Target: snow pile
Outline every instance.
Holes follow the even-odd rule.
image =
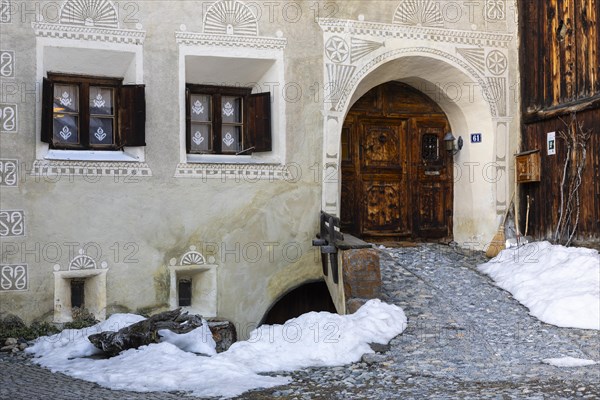
[[[177,334],[167,329],[159,330],[158,333],[161,337],[160,341],[170,343],[184,351],[211,356],[217,354],[216,349],[216,345],[209,327],[205,320],[202,320],[203,326],[185,334]]]
[[[27,350],[35,355],[37,363],[52,370],[97,383],[108,388],[143,392],[154,391],[182,391],[198,396],[216,396],[233,397],[251,389],[272,387],[288,383],[290,378],[258,375],[262,372],[285,371],[312,366],[328,366],[341,365],[359,360],[363,354],[373,352],[367,343],[387,343],[406,328],[407,320],[401,308],[372,299],[354,314],[345,316],[323,312],[319,313],[312,312],[291,320],[283,325],[263,326],[251,332],[249,340],[235,343],[228,351],[209,357],[192,354],[186,350],[204,353],[211,347],[214,352],[214,342],[199,328],[185,335],[167,334],[163,342],[125,351],[113,358],[103,359],[80,358],[99,353],[87,339],[87,335],[98,332],[102,326],[107,328],[118,325],[118,329],[143,319],[139,316],[119,314],[94,327],[69,333],[70,340],[60,339],[61,334],[41,338]]]
[[[44,356],[38,360],[40,364],[47,367],[54,372],[61,370],[55,365],[60,365],[63,360],[80,357],[86,357],[103,353],[98,349],[88,340],[88,336],[105,331],[116,331],[145,319],[144,317],[131,314],[115,314],[107,320],[91,327],[80,329],[66,329],[59,333],[51,336],[41,337],[35,341],[34,346],[26,349],[26,352]]]
[[[592,360],[584,359],[569,357],[562,357],[560,358],[555,358],[543,359],[542,361],[547,364],[558,367],[577,367],[588,366],[598,364]]]
[[[517,249],[503,250],[497,257],[484,264],[479,265],[479,269],[492,277],[498,286],[512,293],[515,298],[529,309],[531,314],[544,322],[558,326],[600,330],[600,254],[595,250],[583,248],[569,248],[544,242],[534,242]]]

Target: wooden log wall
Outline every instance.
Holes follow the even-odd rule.
[[[521,220],[524,226],[527,194],[532,198],[529,231],[538,239],[550,239],[558,221],[558,210],[560,202],[560,185],[566,152],[565,144],[557,137],[557,155],[547,155],[547,133],[566,129],[561,119],[569,122],[571,113],[576,113],[578,121],[583,122],[586,129],[594,129],[588,145],[587,159],[581,192],[581,216],[577,236],[579,243],[600,243],[600,27],[597,22],[600,17],[600,0],[529,0],[519,2],[520,10],[520,35],[522,122],[521,150],[541,149],[542,179],[539,183],[522,184],[520,200]]]

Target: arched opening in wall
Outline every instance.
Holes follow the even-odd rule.
[[[452,238],[453,210],[453,154],[445,150],[444,136],[450,131],[450,122],[440,106],[425,94],[406,84],[396,81],[390,81],[373,88],[356,101],[346,116],[342,130],[341,141],[342,166],[341,219],[343,231],[368,240],[448,240]]]
[[[323,280],[304,284],[290,291],[274,303],[263,319],[262,324],[284,324],[288,319],[294,318],[311,311],[324,311],[336,313],[335,307],[326,284]]]

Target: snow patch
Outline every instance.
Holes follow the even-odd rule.
[[[552,366],[561,367],[577,367],[588,366],[597,364],[598,363],[592,360],[576,358],[572,357],[562,357],[560,358],[552,358],[544,359],[541,361]]]
[[[100,353],[87,339],[87,335],[104,330],[117,330],[145,318],[129,314],[113,315],[106,321],[91,328],[69,332],[70,339],[60,338],[61,334],[40,338],[28,351],[36,356],[35,362],[45,367],[113,389],[143,392],[156,391],[182,391],[197,396],[212,396],[233,397],[252,389],[273,387],[291,382],[289,377],[258,375],[265,372],[286,371],[312,366],[336,366],[358,361],[364,353],[374,353],[368,343],[386,344],[406,328],[407,320],[402,308],[375,300],[370,300],[354,314],[342,316],[325,312],[312,312],[290,320],[283,325],[262,326],[251,333],[249,340],[235,343],[228,351],[208,357],[191,353],[206,353],[207,348],[214,348],[214,341],[200,328],[184,335],[166,334],[163,342],[125,351],[110,359],[81,358]]]
[[[534,242],[516,249],[503,250],[497,257],[484,264],[478,266],[479,270],[491,276],[498,286],[510,292],[514,298],[530,309],[531,314],[544,322],[558,326],[600,330],[600,255],[596,250],[581,248],[568,248],[558,245],[553,245],[548,242]]]
[[[213,338],[209,327],[206,321],[202,319],[202,326],[184,334],[178,334],[166,329],[157,331],[161,337],[160,341],[170,343],[184,351],[211,356],[217,354],[216,349],[216,343]]]

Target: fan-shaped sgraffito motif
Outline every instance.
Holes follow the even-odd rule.
[[[111,1],[107,0],[67,0],[64,4],[61,11],[60,22],[62,24],[81,25],[108,28],[118,28],[118,24],[117,11]]]
[[[443,27],[443,20],[439,2],[430,0],[403,0],[399,5],[394,15],[393,22],[395,24],[434,27]]]
[[[225,0],[214,3],[207,11],[204,21],[204,33],[215,34],[236,35],[258,36],[258,31],[257,18],[249,8],[241,2],[233,0]]]
[[[352,76],[356,68],[355,66],[335,64],[327,64],[328,83],[325,89],[326,93],[326,102],[330,102],[332,105],[332,109],[336,109],[335,108],[347,90],[348,83]]]
[[[73,259],[69,265],[69,269],[71,270],[94,269],[96,268],[96,263],[91,257],[82,254],[77,256]]]
[[[182,258],[181,259],[181,265],[202,265],[206,263],[204,256],[200,253],[195,251],[191,251],[185,254],[184,254]]]
[[[489,101],[495,104],[498,111],[498,116],[506,116],[507,112],[506,91],[506,78],[490,77],[488,78],[490,97]]]
[[[352,50],[351,59],[352,64],[368,54],[384,46],[384,42],[379,42],[368,40],[356,38],[352,38],[351,41],[351,52]]]
[[[484,52],[483,48],[457,48],[456,50],[458,54],[459,54],[470,64],[477,69],[480,73],[484,73],[485,69]]]

